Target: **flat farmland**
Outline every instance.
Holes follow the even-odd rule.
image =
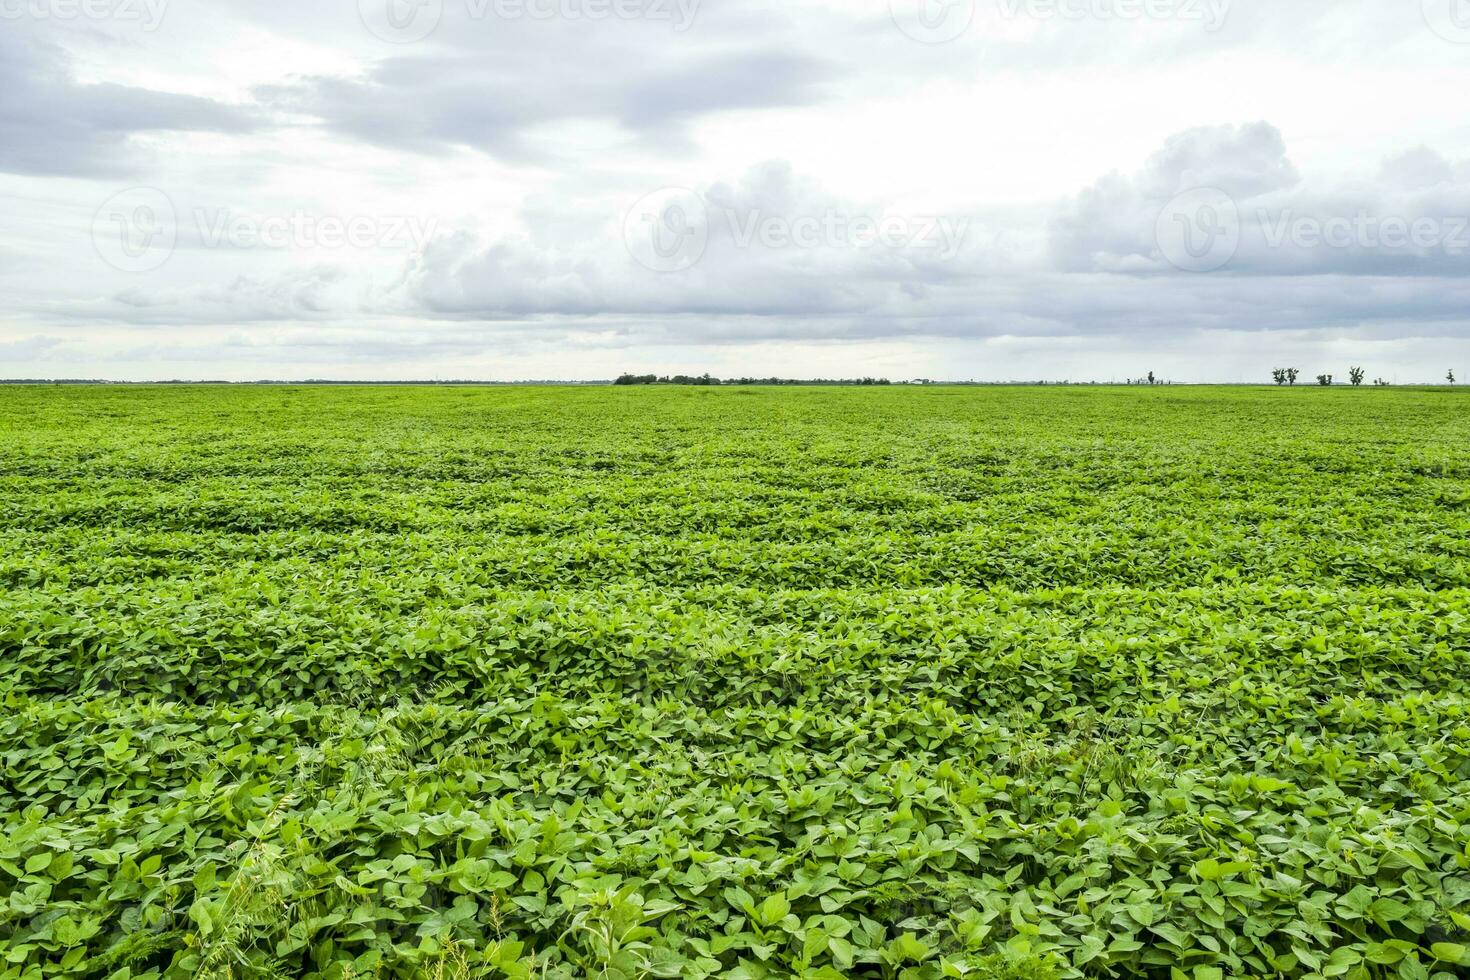
[[[1470,966],[1470,391],[1336,388],[638,388],[5,387],[0,396],[0,978],[691,978],[1458,977]]]

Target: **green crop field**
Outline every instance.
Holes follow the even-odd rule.
[[[137,388],[0,388],[0,978],[939,977],[1463,977],[1470,969],[1470,392],[1401,389]]]

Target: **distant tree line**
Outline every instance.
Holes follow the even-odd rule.
[[[692,376],[679,375],[669,376],[623,374],[614,381],[614,385],[652,385],[656,384],[693,385],[701,386],[722,384],[721,380],[710,375]]]
[[[1300,375],[1298,368],[1291,367],[1273,369],[1272,376],[1276,385],[1295,385]],[[1361,386],[1366,378],[1365,368],[1354,366],[1349,369],[1349,379],[1352,386]],[[1327,387],[1334,385],[1334,375],[1325,373],[1315,376],[1319,386]],[[1445,377],[1449,385],[1456,385],[1455,371],[1450,370]],[[1390,382],[1378,377],[1373,382],[1373,386],[1384,387],[1390,386]]]
[[[747,386],[821,385],[830,386],[885,386],[893,383],[887,378],[825,379],[746,378],[730,379],[720,379],[707,374],[696,376],[676,375],[670,376],[625,374],[618,377],[613,384],[622,386],[639,385],[674,385],[697,386],[732,385]]]
[[[1151,370],[1146,377],[1134,379],[1131,378],[1126,380],[1126,385],[1146,385],[1150,386],[1157,385],[1167,385],[1172,383],[1158,378]]]
[[[1277,385],[1295,384],[1300,372],[1295,368],[1277,368],[1272,371],[1273,379]]]

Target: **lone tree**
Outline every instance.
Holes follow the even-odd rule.
[[[1272,370],[1272,376],[1274,381],[1278,386],[1285,385],[1287,381],[1287,373],[1286,369],[1277,368]]]
[[[1317,376],[1318,383],[1322,386],[1331,386],[1333,382],[1333,376],[1330,374],[1322,374]]]
[[[1147,377],[1148,384],[1152,386],[1156,384],[1156,379],[1154,373],[1150,371]]]
[[[1294,386],[1298,379],[1299,375],[1299,370],[1293,367],[1285,369],[1287,378],[1289,384]]]
[[[1363,382],[1365,378],[1365,371],[1360,367],[1352,367],[1350,370],[1350,378],[1352,386],[1360,386]]]

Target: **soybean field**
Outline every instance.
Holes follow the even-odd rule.
[[[0,390],[0,980],[244,978],[1027,978],[1470,977],[1470,393],[1454,389],[1074,388],[32,387]]]

